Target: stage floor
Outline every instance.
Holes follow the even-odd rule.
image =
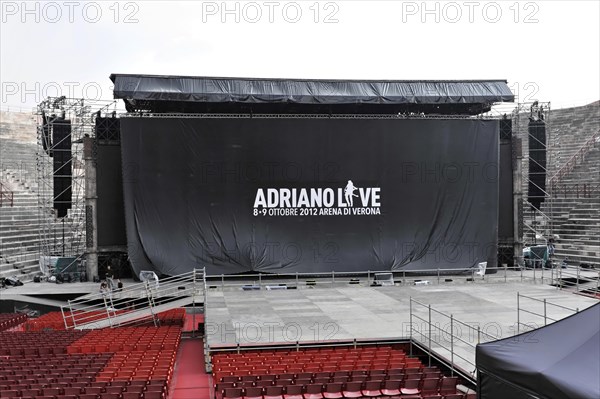
[[[410,298],[430,306],[435,310],[452,316],[457,320],[497,337],[505,337],[515,335],[517,323],[517,293],[567,307],[582,310],[598,302],[592,298],[557,289],[549,285],[515,282],[479,282],[475,283],[451,283],[438,285],[371,287],[349,285],[334,287],[301,288],[294,290],[267,290],[253,291],[208,289],[205,312],[206,322],[206,336],[211,349],[239,344],[293,343],[298,342],[339,340],[398,339],[410,337]],[[433,311],[431,321],[442,329],[433,331],[433,348],[438,347],[438,353],[449,359],[450,353],[437,345],[436,340],[445,348],[450,348],[450,319]],[[465,370],[472,369],[468,361],[474,362],[474,350],[454,339],[454,352],[470,360],[455,359],[456,363]],[[460,326],[455,321],[454,334],[474,345],[478,342],[476,331]],[[547,305],[547,323],[572,315],[572,311]],[[544,318],[521,311],[519,315],[521,323],[526,323],[533,327],[544,326]],[[540,314],[544,313],[544,303],[521,298],[520,308]],[[413,322],[416,330],[425,335],[412,334],[423,342],[428,342],[428,324],[414,318]],[[428,308],[413,303],[413,314],[428,321]],[[481,341],[494,340],[481,334]]]

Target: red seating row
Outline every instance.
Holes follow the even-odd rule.
[[[164,350],[177,348],[181,338],[181,327],[171,326],[167,327],[133,327],[97,330],[90,331],[88,335],[70,345],[68,349],[69,353],[121,352],[153,350]]]
[[[431,398],[463,398],[463,394],[456,391],[457,378],[453,377],[421,382],[417,380],[409,380],[404,382],[395,380],[358,382],[317,384],[277,386],[269,386],[227,387],[216,391],[217,398],[230,399],[252,398],[257,399],[324,399],[389,397],[400,398],[420,398],[424,397]]]
[[[79,339],[87,334],[87,332],[81,331],[56,331],[40,332],[24,331],[22,332],[0,332],[0,356],[37,356],[45,354],[58,354],[65,353],[67,347],[73,342]]]
[[[66,312],[63,319],[63,312],[50,312],[38,318],[27,320],[24,326],[25,330],[30,331],[41,331],[49,329],[56,330],[65,330],[65,321],[69,328],[72,328],[74,323],[78,325],[106,318],[106,311],[92,311],[84,312],[78,311],[70,312]],[[176,326],[183,327],[185,319],[185,309],[180,308],[159,313],[157,317],[161,326]],[[127,313],[133,309],[122,309],[115,312],[117,314]],[[151,322],[145,322],[144,325],[149,326]]]
[[[19,325],[19,324],[23,323],[27,320],[27,316],[23,314],[13,313],[0,313],[0,331],[5,331]]]

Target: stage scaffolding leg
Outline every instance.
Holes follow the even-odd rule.
[[[84,140],[85,181],[85,215],[86,237],[86,272],[88,281],[93,281],[94,276],[98,276],[97,220],[96,209],[97,211],[96,174],[96,167],[93,155],[93,139],[87,136]]]

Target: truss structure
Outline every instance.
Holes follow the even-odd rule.
[[[98,112],[106,112],[116,107],[116,101],[98,101],[68,98],[64,97],[49,97],[37,106],[37,139],[38,143],[37,160],[38,205],[40,225],[39,233],[40,243],[40,257],[62,257],[71,258],[73,263],[80,267],[69,267],[69,271],[82,272],[81,261],[86,251],[86,178],[83,151],[83,137],[94,137],[95,119]],[[70,186],[60,193],[54,191],[55,171],[53,155],[61,151],[68,151],[71,160],[65,166],[71,168],[70,175]],[[48,139],[54,123],[60,120],[71,120],[71,130],[69,140],[71,144],[70,151],[58,148],[59,144]],[[65,216],[59,218],[55,205],[56,200],[70,188],[70,208]]]

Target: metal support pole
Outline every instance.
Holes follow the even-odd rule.
[[[109,312],[108,305],[106,299],[106,295],[107,294],[103,295],[103,299],[107,315],[107,317],[109,321],[109,324],[112,328],[112,320]]]
[[[480,344],[481,342],[481,328],[479,325],[477,328],[477,344]]]
[[[334,285],[335,281],[335,271],[332,271],[332,286]]]
[[[224,274],[221,274],[221,287],[223,291],[224,288]]]
[[[412,297],[409,297],[409,326],[410,330],[409,334],[411,346],[410,344],[410,356],[414,355],[413,354],[412,352],[413,342],[413,320],[412,301]]]
[[[196,313],[195,303],[196,285],[196,270],[194,267],[193,272],[193,281],[192,292],[192,296],[193,304],[192,302],[193,310],[193,314],[192,318],[193,320],[192,333],[192,337],[195,337],[196,323],[196,317],[195,319]]]
[[[431,357],[432,345],[431,347],[432,339],[432,329],[431,310],[431,306],[429,303],[428,308],[429,317],[428,315],[429,330],[429,336],[428,353],[429,355],[428,366],[431,367]]]
[[[64,311],[63,306],[61,306],[61,311],[65,327],[65,330],[68,330],[68,327]]]
[[[437,283],[439,286],[440,282],[440,270],[441,269],[437,268]]]
[[[520,295],[518,291],[517,294],[517,336],[520,332]]]
[[[451,376],[454,376],[454,351],[453,322],[453,314],[451,314],[450,317],[450,332],[451,360]]]
[[[367,285],[369,286],[371,285],[370,278],[370,270],[368,270],[367,281]]]
[[[579,286],[580,272],[580,268],[581,267],[577,266],[577,277],[576,288],[578,292],[579,290]]]
[[[507,264],[505,264],[504,267],[504,280],[506,284],[507,281]]]
[[[296,283],[296,287],[300,286],[299,285],[299,277],[298,272],[296,272],[295,277]]]
[[[545,297],[543,300],[544,310],[544,326],[548,325],[547,324],[547,305]]]

